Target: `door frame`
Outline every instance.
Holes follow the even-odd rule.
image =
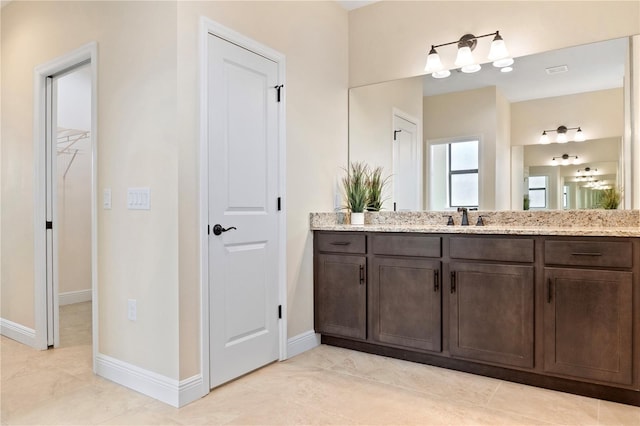
[[[37,349],[47,349],[47,319],[46,240],[45,224],[46,220],[46,167],[47,163],[46,150],[47,111],[46,106],[46,82],[47,78],[88,62],[91,70],[91,153],[91,263],[92,321],[92,355],[94,372],[98,343],[98,289],[97,260],[98,256],[97,233],[97,132],[98,128],[97,119],[97,67],[97,42],[91,42],[38,66],[34,70],[34,114],[33,118],[34,168],[34,294],[35,316],[35,345]],[[57,283],[54,283],[54,316],[58,316],[58,300]],[[59,332],[58,322],[54,320],[55,334]],[[54,223],[53,231],[55,240],[58,226]],[[55,220],[56,214],[57,202],[53,200]],[[54,259],[58,255],[54,249]]]
[[[200,126],[199,130],[200,148],[199,181],[199,199],[200,271],[200,300],[201,304],[200,319],[201,328],[200,345],[201,352],[200,361],[203,386],[202,395],[210,392],[210,366],[209,281],[209,250],[208,245],[209,237],[207,233],[209,194],[208,161],[208,55],[207,43],[209,35],[217,36],[277,63],[278,68],[279,84],[285,84],[286,59],[285,55],[214,21],[201,16],[199,30],[199,112]],[[286,119],[286,96],[283,96],[280,104],[278,140],[278,190],[282,200],[281,209],[278,215],[278,235],[279,241],[278,264],[278,302],[282,307],[282,317],[279,321],[279,360],[285,360],[287,356],[287,305],[286,254]]]

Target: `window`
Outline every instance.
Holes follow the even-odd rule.
[[[449,193],[450,207],[478,207],[478,140],[459,142],[449,144]]]
[[[529,190],[530,208],[547,208],[547,176],[529,176]]]

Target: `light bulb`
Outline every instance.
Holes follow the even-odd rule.
[[[566,143],[567,141],[567,137],[565,132],[558,132],[557,135],[556,142],[559,143]]]
[[[515,61],[511,58],[509,57],[503,59],[497,60],[493,62],[493,66],[496,67],[500,68],[509,66],[513,64],[514,62]]]
[[[540,138],[540,144],[549,144],[550,142],[549,138],[546,132],[547,131],[543,131],[543,132]]]
[[[505,58],[509,56],[505,43],[501,36],[500,37],[499,32],[496,32],[496,35],[493,40],[490,47],[490,51],[488,57],[489,61],[494,61]]]
[[[438,71],[434,72],[431,74],[433,78],[440,79],[445,78],[451,75],[451,72],[448,70],[440,70],[442,71]]]
[[[574,141],[578,142],[582,142],[585,141],[585,136],[583,132],[580,127],[579,127],[575,135],[574,140]]]
[[[433,46],[432,46],[427,58],[425,69],[426,72],[432,72],[439,71],[443,69],[443,65],[439,56],[439,55]]]
[[[472,65],[474,63],[474,59],[471,50],[469,46],[459,47],[455,63],[456,67],[463,67],[468,65]]]
[[[470,64],[472,65],[463,66],[460,70],[464,73],[473,73],[477,72],[481,70],[481,66],[478,64]]]

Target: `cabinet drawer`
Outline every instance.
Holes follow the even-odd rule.
[[[632,254],[633,250],[631,241],[606,242],[604,241],[552,241],[545,241],[545,264],[579,266],[630,268],[633,266],[633,258]]]
[[[411,235],[374,235],[370,237],[371,239],[371,250],[373,254],[380,255],[414,256],[417,257],[441,257],[441,238],[433,236]]]
[[[534,262],[534,241],[531,239],[519,239],[505,238],[483,237],[478,238],[462,237],[452,237],[450,240],[450,257],[458,259],[503,261],[512,262]]]
[[[366,253],[366,236],[363,234],[337,233],[317,233],[316,235],[317,249],[322,252],[353,253],[363,254]]]

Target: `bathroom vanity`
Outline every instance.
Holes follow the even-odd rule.
[[[459,226],[376,224],[355,228],[348,225],[313,224],[314,236],[314,266],[315,330],[322,335],[323,343],[599,398],[640,406],[640,227],[588,228],[493,226]]]

